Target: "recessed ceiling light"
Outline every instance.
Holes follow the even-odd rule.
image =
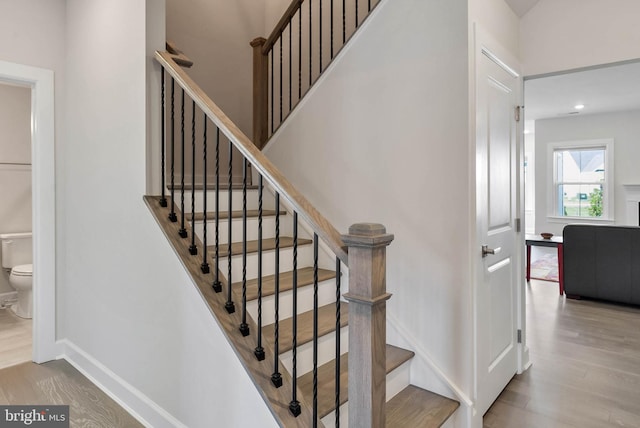
[[[578,104],[574,106],[575,109],[580,110],[584,109],[585,107],[585,105],[583,104]]]

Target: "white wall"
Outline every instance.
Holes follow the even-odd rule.
[[[467,392],[471,390],[471,310],[467,247],[469,236],[469,145],[466,107],[468,103],[467,1],[447,1],[398,0],[382,2],[349,46],[303,102],[292,118],[271,140],[266,153],[284,173],[338,229],[345,232],[353,222],[381,222],[395,238],[388,250],[387,286],[393,296],[389,303],[388,314],[398,319],[401,328],[410,331],[422,346],[432,353],[438,365]],[[411,379],[414,383],[428,387],[426,377]]]
[[[237,125],[246,135],[252,135],[252,49],[249,44],[255,37],[264,36],[265,15],[265,7],[262,1],[248,0],[229,1],[225,0],[195,0],[186,5],[184,1],[174,0],[167,0],[167,40],[173,41],[195,63],[188,73]]]
[[[519,47],[519,26],[520,22],[517,16],[509,6],[502,0],[469,0],[469,18],[470,24],[477,22],[484,31],[488,33],[504,47],[509,52],[515,57],[518,57]]]
[[[626,201],[622,184],[640,184],[640,169],[638,165],[640,158],[640,144],[638,144],[638,135],[640,135],[640,110],[624,112],[582,116],[565,118],[540,120],[536,121],[536,232],[548,231],[555,234],[561,234],[564,224],[550,223],[547,218],[549,211],[547,198],[549,190],[547,179],[549,162],[548,147],[549,143],[558,142],[610,138],[614,138],[614,162],[615,208],[614,215],[616,224],[626,224]]]
[[[31,219],[32,215],[31,190],[31,88],[3,84],[0,81],[0,202],[0,233],[32,231]],[[8,275],[3,270],[0,276],[0,293],[14,291],[8,283]]]
[[[31,89],[26,87],[13,86],[0,83],[0,202],[0,233],[31,231]]]
[[[66,207],[58,232],[65,256],[57,265],[64,278],[59,284],[58,313],[59,334],[189,427],[211,426],[213,417],[220,426],[276,426],[274,420],[205,306],[142,200],[145,191],[146,99],[146,61],[145,2],[126,0],[67,0],[67,64],[68,80],[66,109],[68,119],[63,147],[58,148],[65,158],[65,170],[60,172],[63,185],[57,203]],[[146,7],[164,7],[162,1],[148,0]]]
[[[31,163],[31,89],[27,87],[17,86],[0,83],[0,164],[7,163]]]
[[[264,3],[264,32],[262,35],[263,37],[268,38],[278,22],[283,15],[286,10],[291,3],[291,0],[266,0]]]
[[[55,74],[56,108],[56,139],[60,139],[63,114],[61,110],[64,88],[64,27],[65,21],[64,0],[0,0],[0,60],[53,70]],[[22,214],[14,219],[15,223],[8,225],[3,218],[0,225],[0,230],[4,230],[3,224],[12,229],[31,230],[31,199],[25,200],[27,188],[31,186],[30,171],[25,168],[14,168],[10,175],[18,174],[25,175],[23,182],[24,188],[15,195],[15,202],[22,206]],[[15,159],[26,159],[28,152],[30,157],[30,117],[25,129],[18,131],[23,139],[28,137],[28,149],[15,154]],[[0,293],[9,290],[8,279],[4,273],[0,276]],[[4,123],[0,128],[0,132],[5,129]],[[0,178],[1,184],[5,178]],[[2,173],[6,177],[6,170]]]
[[[637,20],[640,15],[640,3],[636,0],[615,0],[614,2],[598,0],[542,0],[521,19],[520,34],[521,56],[523,63],[525,75],[534,75],[632,59],[640,58],[640,27]]]

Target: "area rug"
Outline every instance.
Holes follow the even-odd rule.
[[[542,257],[531,263],[531,267],[530,274],[531,278],[543,280],[547,281],[551,281],[558,282],[559,279],[558,268],[557,254],[553,253],[554,254],[544,254]]]

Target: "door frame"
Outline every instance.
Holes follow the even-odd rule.
[[[33,278],[33,301],[34,305],[32,351],[33,362],[40,363],[55,359],[58,354],[56,344],[56,245],[55,226],[56,222],[55,201],[55,130],[54,107],[54,71],[4,61],[0,61],[0,81],[31,87],[32,205],[33,259],[35,267]]]
[[[522,74],[517,72],[520,68],[519,61],[487,32],[482,29],[478,24],[474,23],[473,27],[471,56],[470,61],[470,123],[470,163],[469,167],[472,193],[474,197],[471,202],[470,219],[471,231],[470,259],[472,263],[471,277],[472,289],[473,321],[473,380],[474,414],[477,410],[477,387],[479,370],[478,361],[478,294],[480,286],[478,275],[480,248],[482,244],[477,222],[477,205],[475,200],[477,179],[476,156],[477,102],[478,64],[485,52],[488,52],[505,67],[518,74],[517,91],[517,104],[523,106],[523,90],[524,86]],[[516,181],[512,195],[516,201],[516,211],[521,223],[520,231],[516,235],[516,247],[514,253],[514,262],[517,268],[516,301],[514,311],[516,315],[514,329],[521,330],[521,343],[517,343],[517,373],[520,374],[530,366],[529,355],[529,350],[526,344],[526,309],[524,271],[524,187],[523,172],[524,152],[524,117],[521,109],[521,119],[516,125]],[[479,420],[481,426],[482,416],[477,414],[475,420]]]

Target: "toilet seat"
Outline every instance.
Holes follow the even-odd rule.
[[[19,265],[12,268],[11,273],[12,275],[17,276],[32,276],[33,274],[33,264],[25,264],[23,265]]]

